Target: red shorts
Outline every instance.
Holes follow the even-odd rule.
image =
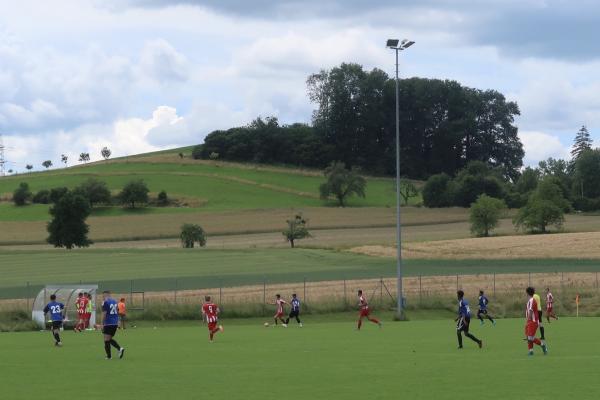
[[[284,317],[284,313],[283,311],[279,312],[278,310],[274,316],[274,318],[282,318]]]
[[[546,313],[548,314],[553,313],[553,308],[554,307],[550,306],[548,308],[547,306]]]
[[[78,313],[78,319],[83,320],[85,319],[85,315],[87,314],[84,313]]]
[[[368,317],[370,313],[370,309],[368,307],[366,308],[361,308],[360,313],[360,317]]]
[[[532,321],[527,321],[527,323],[525,329],[525,333],[527,337],[535,337],[537,332],[538,326],[539,326],[538,322]]]
[[[214,322],[212,322],[208,323],[208,330],[210,331],[214,331],[217,327],[218,322],[216,321]]]

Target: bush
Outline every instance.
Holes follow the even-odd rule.
[[[578,198],[573,200],[573,208],[578,211],[587,212],[600,210],[600,198],[590,198],[584,197],[582,198]]]
[[[131,208],[135,208],[135,203],[147,203],[149,198],[148,197],[149,190],[147,186],[143,180],[135,180],[127,183],[119,195],[119,199],[123,205],[130,205]]]
[[[203,145],[198,145],[194,147],[192,151],[192,158],[195,159],[202,159],[203,157]]]
[[[50,202],[50,191],[44,189],[39,191],[32,197],[32,202],[38,204],[49,204]]]
[[[423,202],[426,207],[448,207],[452,205],[452,197],[453,197],[451,185],[451,177],[443,172],[442,174],[432,175],[425,184],[422,191]]]
[[[13,200],[14,204],[18,206],[22,206],[26,204],[31,198],[32,194],[27,183],[23,182],[22,181],[19,186],[13,193]]]
[[[166,191],[163,190],[158,194],[157,199],[157,204],[160,206],[164,206],[168,205],[169,201]]]
[[[525,230],[532,232],[546,233],[549,226],[553,226],[560,230],[562,228],[564,221],[564,210],[549,200],[545,200],[531,197],[526,206],[520,209],[513,222],[516,228]]]
[[[88,199],[91,207],[95,204],[100,203],[109,204],[111,201],[111,193],[107,186],[108,185],[104,182],[94,178],[89,178],[74,189],[74,193],[79,194]]]
[[[68,188],[64,187],[59,187],[55,188],[51,188],[49,198],[50,202],[55,204],[69,191]]]

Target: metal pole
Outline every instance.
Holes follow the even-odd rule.
[[[399,49],[396,47],[395,52],[396,59],[395,70],[396,109],[396,214],[396,223],[397,255],[397,317],[400,321],[405,319],[403,307],[403,296],[402,273],[402,261],[401,238],[401,221],[400,198],[400,143],[399,120],[399,64],[398,60],[399,54]]]
[[[223,287],[222,280],[220,280],[219,295],[219,304],[222,304],[222,291]]]

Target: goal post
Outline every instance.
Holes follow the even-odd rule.
[[[98,289],[98,284],[77,284],[75,285],[46,285],[36,296],[32,306],[32,320],[42,329],[46,327],[46,322],[43,310],[47,303],[50,302],[50,296],[54,294],[57,301],[65,305],[65,324],[70,326],[75,324],[78,319],[76,308],[76,303],[79,293],[89,293],[92,298],[92,313],[90,321],[90,326],[96,325],[96,297]]]

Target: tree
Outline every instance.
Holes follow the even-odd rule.
[[[111,150],[106,147],[105,147],[101,149],[101,156],[102,156],[104,160],[108,160],[110,157],[112,153]]]
[[[183,248],[194,248],[196,241],[200,247],[205,247],[207,240],[206,234],[202,227],[196,224],[184,224],[181,228],[181,232],[180,237],[182,244]]]
[[[65,164],[65,168],[67,166],[68,160],[68,156],[64,154],[62,154],[61,157],[61,162]]]
[[[470,214],[471,232],[478,236],[488,237],[490,231],[497,227],[500,218],[503,212],[506,208],[506,203],[502,200],[483,194],[478,197],[475,203],[471,204]]]
[[[365,179],[359,175],[358,169],[354,168],[350,169],[346,169],[345,164],[340,162],[335,162],[325,169],[324,174],[326,178],[326,182],[320,185],[320,195],[321,199],[326,200],[333,196],[336,198],[339,206],[344,207],[348,198],[354,195],[364,198],[366,197],[365,191],[367,183]]]
[[[290,244],[292,249],[296,246],[294,241],[310,237],[312,237],[307,228],[308,220],[303,218],[301,214],[296,214],[292,219],[286,220],[287,228],[283,231],[283,235]]]
[[[600,196],[600,149],[596,149],[592,150],[585,150],[580,153],[574,163],[574,171],[573,190],[581,197],[595,198]]]
[[[49,204],[50,202],[50,191],[45,189],[42,189],[35,194],[32,199],[32,202],[38,204]]]
[[[520,209],[513,221],[516,228],[534,232],[546,233],[549,226],[554,226],[558,229],[562,229],[564,221],[564,211],[552,202],[552,201],[536,198],[532,196],[528,202],[527,205]]]
[[[90,161],[90,157],[89,153],[81,152],[79,158],[79,162],[81,162],[88,163],[86,162]]]
[[[518,179],[516,183],[516,189],[519,193],[524,194],[528,194],[537,188],[538,183],[540,179],[540,170],[527,167],[522,173]]]
[[[147,203],[149,190],[147,186],[143,180],[135,180],[126,184],[119,195],[119,198],[122,204],[128,204],[131,208],[135,208],[135,203]]]
[[[573,160],[577,160],[582,153],[587,150],[591,150],[593,141],[586,126],[584,124],[577,133],[575,137],[573,147],[572,145],[571,155]]]
[[[106,183],[95,178],[89,178],[74,189],[74,192],[81,195],[87,199],[88,199],[91,208],[98,203],[111,203],[111,193],[108,188]]]
[[[29,164],[27,164],[26,167],[27,170],[30,171],[33,169],[33,165]]]
[[[50,213],[52,220],[48,223],[47,230],[49,234],[47,242],[55,247],[63,247],[69,249],[76,247],[87,247],[93,242],[87,238],[89,227],[85,222],[91,211],[88,200],[82,196],[71,192],[68,192],[61,197],[59,201],[50,208]]]
[[[181,152],[179,152],[178,155],[180,158],[181,159],[185,158],[184,157],[184,154]]]
[[[165,190],[162,190],[158,195],[157,197],[157,201],[158,205],[163,206],[164,206],[168,205],[169,201],[167,193]]]
[[[44,167],[47,169],[52,166],[52,162],[51,160],[47,160],[43,162],[42,165]]]
[[[50,189],[49,199],[51,203],[55,204],[69,191],[68,188],[64,187],[58,187]]]
[[[451,186],[452,183],[449,175],[443,173],[441,174],[432,175],[426,182],[423,188],[422,193],[424,205],[427,207],[447,207],[452,205],[453,197]]]
[[[13,200],[14,204],[18,206],[22,206],[26,204],[30,200],[32,196],[32,192],[30,191],[29,186],[26,182],[21,182],[18,187],[13,193]]]
[[[413,197],[415,197],[419,195],[419,191],[415,185],[410,181],[405,179],[401,179],[400,182],[400,194],[404,201],[404,206],[408,205],[409,199]]]

